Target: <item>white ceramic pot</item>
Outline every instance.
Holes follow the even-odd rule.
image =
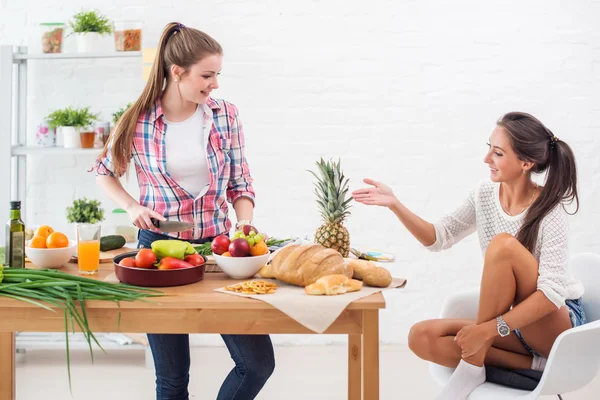
[[[81,148],[81,142],[80,133],[78,129],[74,127],[66,127],[66,126],[59,129],[60,133],[57,137],[57,145],[60,146],[59,142],[62,141],[62,145],[66,148]]]
[[[82,53],[91,52],[98,52],[103,50],[103,39],[102,35],[96,32],[90,32],[86,33],[76,33],[77,48],[78,52]]]

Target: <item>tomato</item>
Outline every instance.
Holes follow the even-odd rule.
[[[185,257],[184,260],[194,266],[200,266],[204,264],[205,263],[204,259],[201,255],[197,254],[193,254]]]
[[[137,267],[142,268],[152,268],[157,260],[156,256],[151,249],[140,249],[135,258],[135,262]]]
[[[191,268],[195,267],[191,264],[185,261],[172,257],[163,257],[158,265],[158,269],[165,270],[176,269],[187,268]]]
[[[119,262],[119,265],[126,267],[136,267],[136,262],[134,258],[132,257],[128,257],[123,259]]]

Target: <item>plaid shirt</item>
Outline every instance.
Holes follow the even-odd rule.
[[[234,105],[224,101],[209,98],[206,104],[204,117],[205,135],[208,135],[206,153],[210,179],[210,183],[195,197],[180,186],[169,174],[166,167],[166,154],[165,135],[168,129],[159,99],[145,114],[139,116],[133,141],[132,151],[140,192],[140,204],[161,214],[167,219],[194,223],[196,230],[169,234],[170,236],[184,240],[213,237],[229,231],[232,225],[228,217],[227,201],[232,204],[243,195],[254,201],[255,194],[252,185],[253,180],[244,153],[244,136],[237,109]],[[120,176],[115,174],[111,157],[111,142],[106,156],[97,160],[94,169],[97,175]],[[209,116],[212,110],[212,122]]]

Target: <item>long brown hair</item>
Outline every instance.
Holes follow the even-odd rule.
[[[125,172],[129,163],[135,130],[140,115],[148,111],[162,94],[168,80],[171,66],[176,65],[186,70],[207,56],[217,54],[221,55],[223,51],[219,43],[207,34],[196,29],[187,27],[179,23],[173,22],[166,25],[161,36],[149,78],[143,91],[137,101],[125,111],[117,123],[110,139],[106,144],[100,158],[106,156],[109,143],[111,143],[111,155],[115,173],[120,176]]]
[[[529,251],[533,252],[543,218],[561,202],[564,208],[565,203],[576,203],[575,214],[579,208],[579,203],[577,191],[577,176],[575,158],[572,150],[569,145],[557,137],[536,118],[526,113],[518,112],[512,112],[505,115],[498,121],[497,125],[504,128],[510,137],[511,144],[519,160],[535,163],[530,172],[537,173],[547,172],[547,178],[540,195],[531,206],[516,237]]]

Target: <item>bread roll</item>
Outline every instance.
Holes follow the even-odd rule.
[[[314,283],[305,287],[305,293],[312,295],[332,295],[343,294],[348,292],[359,291],[362,286],[362,282],[347,277],[344,275],[336,274],[334,275],[329,275],[321,277]]]
[[[392,277],[389,271],[386,269],[377,265],[370,261],[357,259],[346,258],[345,260],[348,262],[353,271],[353,278],[355,279],[362,280],[367,286],[382,287],[388,287],[392,281]]]

